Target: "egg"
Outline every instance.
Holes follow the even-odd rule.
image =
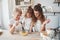
[[[20,34],[24,36],[28,35],[28,32],[22,32],[21,30]]]

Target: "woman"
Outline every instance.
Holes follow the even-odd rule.
[[[45,16],[43,15],[43,11],[41,7],[41,4],[38,4],[34,6],[34,14],[35,18],[34,16],[32,21],[30,30],[32,30],[33,26],[34,27],[34,31],[39,32],[45,31],[45,26],[48,22],[49,23],[50,20],[46,20]]]
[[[40,34],[41,32],[42,34],[44,30],[45,32],[45,28],[47,27],[45,27],[48,22],[49,24],[50,20],[48,19],[47,21],[46,19],[44,15],[43,16],[43,11],[41,7],[41,4],[38,4],[34,6],[34,16],[32,21],[30,30],[34,29],[33,30],[34,32],[38,32]],[[37,39],[36,37],[35,39]]]

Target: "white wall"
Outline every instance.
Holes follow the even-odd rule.
[[[9,14],[8,5],[8,0],[2,0],[2,13],[3,17],[2,15],[3,19],[3,23],[5,28],[8,29],[9,18]]]
[[[0,0],[0,26],[3,26],[2,14],[2,0]]]
[[[8,4],[9,12],[9,18],[12,18],[13,10],[15,7],[15,0],[8,0],[8,2],[9,6]]]
[[[9,25],[9,18],[13,17],[12,16],[13,10],[15,6],[15,0],[0,0],[0,23],[4,29],[5,28],[8,29],[9,28],[8,23]]]
[[[0,1],[0,27],[1,25],[1,15],[2,11],[1,13],[2,8],[1,10],[2,7],[1,2],[2,4],[1,0]]]
[[[13,9],[15,6],[15,2],[14,1],[16,0],[0,0],[0,26],[2,26],[4,28],[8,28],[9,17],[10,19],[12,16]]]

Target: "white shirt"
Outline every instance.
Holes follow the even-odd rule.
[[[19,19],[19,23],[16,27],[16,23],[17,21],[12,18],[9,23],[11,25],[15,26],[15,30],[18,31],[16,30],[20,31],[22,26],[20,22],[22,21],[20,20]]]
[[[34,27],[34,31],[39,32],[40,32],[41,24],[40,20],[37,20],[37,21]]]
[[[25,27],[24,25],[25,30],[29,30],[30,28],[31,23],[32,19],[33,18],[24,18],[22,22],[25,23]]]

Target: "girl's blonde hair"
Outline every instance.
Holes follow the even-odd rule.
[[[19,6],[15,7],[15,8],[13,12],[20,12],[18,13],[22,14],[22,10],[21,10],[20,6]]]

